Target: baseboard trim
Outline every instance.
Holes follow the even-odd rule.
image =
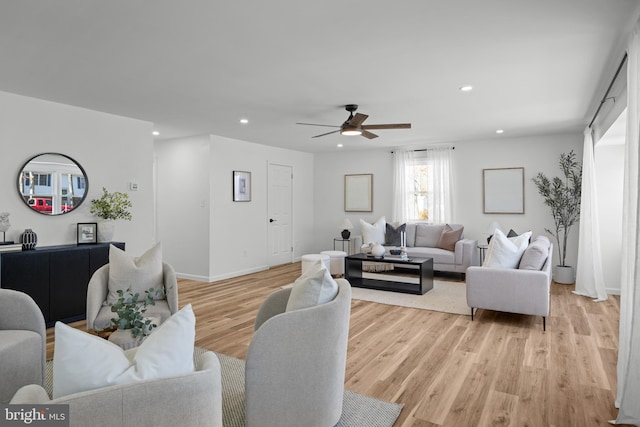
[[[617,295],[619,296],[621,291],[619,288],[605,288],[606,293],[610,295]]]

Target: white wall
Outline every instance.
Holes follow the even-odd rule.
[[[623,197],[624,151],[624,139],[622,144],[608,145],[596,144],[594,152],[596,172],[599,210],[598,208],[601,236],[601,249],[604,280],[607,293],[620,294],[621,268]]]
[[[486,237],[486,230],[491,221],[498,220],[505,232],[511,228],[520,233],[531,229],[536,234],[545,234],[544,227],[553,227],[553,220],[531,180],[539,171],[551,176],[559,175],[558,162],[560,154],[575,149],[578,159],[582,159],[582,135],[571,135],[557,135],[521,138],[498,138],[481,141],[454,143],[455,149],[453,153],[454,171],[454,222],[465,225],[465,237],[481,240]],[[333,237],[338,237],[340,221],[345,217],[349,217],[356,227],[353,231],[359,235],[359,218],[372,222],[383,215],[391,219],[392,205],[392,182],[393,164],[392,155],[388,149],[363,152],[340,152],[315,154],[315,209],[316,213],[314,251],[324,250],[333,247]],[[482,187],[482,168],[525,167],[525,214],[483,214]],[[373,213],[352,213],[344,212],[343,200],[344,194],[344,174],[374,173]],[[567,262],[575,266],[577,255],[577,243],[578,231],[577,227],[571,233]]]
[[[211,135],[211,136],[165,141],[157,144],[158,216],[159,234],[164,246],[173,245],[177,250],[166,252],[165,259],[174,266],[178,275],[204,281],[213,281],[261,270],[268,268],[268,245],[267,184],[268,162],[291,166],[293,170],[293,232],[294,260],[311,250],[312,234],[315,214],[313,208],[313,154],[276,148],[234,139]],[[234,170],[248,171],[252,173],[252,202],[232,202],[232,174]],[[179,199],[192,208],[181,211],[166,200],[173,191],[164,189],[164,183],[184,179],[179,176],[188,176],[199,183],[190,187],[184,185]]]
[[[0,182],[4,188],[0,195],[0,211],[9,211],[12,227],[7,233],[7,239],[18,241],[20,233],[26,228],[32,228],[38,235],[38,246],[76,244],[76,223],[81,222],[96,222],[97,218],[89,213],[90,200],[101,195],[103,186],[109,190],[128,193],[133,205],[132,211],[133,221],[117,221],[114,240],[127,242],[126,251],[138,256],[155,242],[154,228],[153,153],[152,127],[151,123],[8,93],[0,91],[0,139],[2,146],[2,153],[0,157]],[[17,177],[21,167],[30,157],[43,152],[57,152],[73,158],[84,168],[88,176],[89,192],[85,202],[76,210],[60,216],[46,216],[33,211],[22,202],[17,189]],[[134,192],[129,191],[129,181],[138,182],[139,190]]]

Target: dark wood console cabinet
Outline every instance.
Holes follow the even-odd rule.
[[[27,251],[0,253],[0,288],[12,289],[24,292],[31,296],[42,311],[48,327],[59,320],[66,322],[81,320],[86,317],[86,299],[88,282],[95,271],[109,261],[109,243],[101,243],[93,245],[69,245],[42,247]],[[125,242],[112,242],[113,245],[123,250],[125,249]]]

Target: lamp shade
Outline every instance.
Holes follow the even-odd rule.
[[[500,229],[502,231],[500,224],[496,221],[492,221],[489,226],[487,230],[487,234],[489,235],[493,235],[494,234],[496,229]]]
[[[354,228],[353,224],[351,222],[348,218],[345,218],[340,225],[339,229],[340,228],[342,230],[349,230]]]

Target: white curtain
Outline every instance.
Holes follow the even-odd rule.
[[[429,167],[429,182],[430,190],[429,209],[431,222],[436,223],[452,223],[453,211],[452,195],[453,191],[452,185],[453,181],[452,176],[452,147],[444,146],[446,147],[436,147],[426,151],[426,156]]]
[[[591,128],[587,128],[584,133],[584,142],[580,214],[581,218],[579,225],[579,242],[575,289],[573,293],[594,298],[598,302],[607,300],[603,273],[600,240],[600,228],[598,216],[598,201],[597,197],[593,141]]]
[[[408,190],[414,186],[414,152],[412,151],[394,151],[394,173],[393,178],[394,200],[392,210],[392,222],[403,223],[413,218],[413,206],[411,206],[411,200],[408,196]]]
[[[623,223],[622,260],[620,307],[620,322],[617,376],[618,385],[616,402],[619,412],[616,423],[640,425],[640,406],[638,402],[640,394],[640,311],[640,294],[637,287],[640,277],[640,268],[638,256],[640,252],[640,212],[639,205],[640,131],[640,23],[638,23],[631,34],[628,47],[627,92],[628,96],[625,153]]]

